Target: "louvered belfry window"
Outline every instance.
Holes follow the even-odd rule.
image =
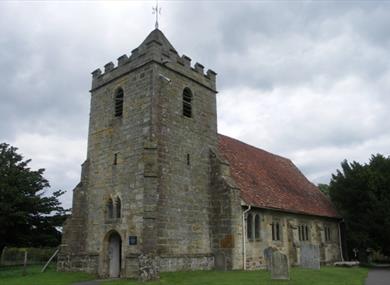
[[[121,117],[123,113],[123,105],[124,95],[123,90],[122,88],[118,88],[115,95],[115,117]]]
[[[190,89],[189,88],[185,88],[183,91],[183,115],[187,117],[192,117],[192,93]]]

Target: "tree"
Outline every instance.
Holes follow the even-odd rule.
[[[329,185],[321,183],[320,182],[317,186],[321,192],[327,196],[328,198],[329,196]]]
[[[61,236],[61,232],[56,228],[62,225],[66,217],[66,210],[62,207],[58,199],[64,192],[60,190],[54,192],[50,195],[46,195],[50,186],[48,181],[43,177],[44,169],[32,170],[27,166],[31,160],[23,160],[23,157],[17,153],[17,148],[11,146],[5,143],[0,143],[0,252],[4,246],[55,246],[59,244]]]
[[[368,163],[363,165],[357,162],[348,163],[345,159],[341,164],[341,170],[337,170],[337,174],[333,174],[329,187],[330,196],[333,202],[345,221],[347,233],[347,240],[350,249],[357,248],[362,252],[369,248],[377,249],[388,256],[390,252],[390,157],[385,158],[382,154],[373,155]]]

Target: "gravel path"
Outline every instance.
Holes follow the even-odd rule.
[[[376,269],[371,269],[368,274],[368,276],[366,280],[365,285],[389,285],[390,283],[390,269],[388,268],[374,268]]]

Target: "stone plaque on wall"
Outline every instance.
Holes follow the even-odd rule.
[[[137,236],[129,236],[129,245],[136,245],[137,243]]]
[[[224,238],[220,240],[220,247],[223,248],[234,248],[234,239],[233,235],[225,235],[225,237]]]

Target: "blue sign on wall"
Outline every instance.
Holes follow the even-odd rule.
[[[129,236],[129,245],[136,245],[137,243],[137,236]]]

